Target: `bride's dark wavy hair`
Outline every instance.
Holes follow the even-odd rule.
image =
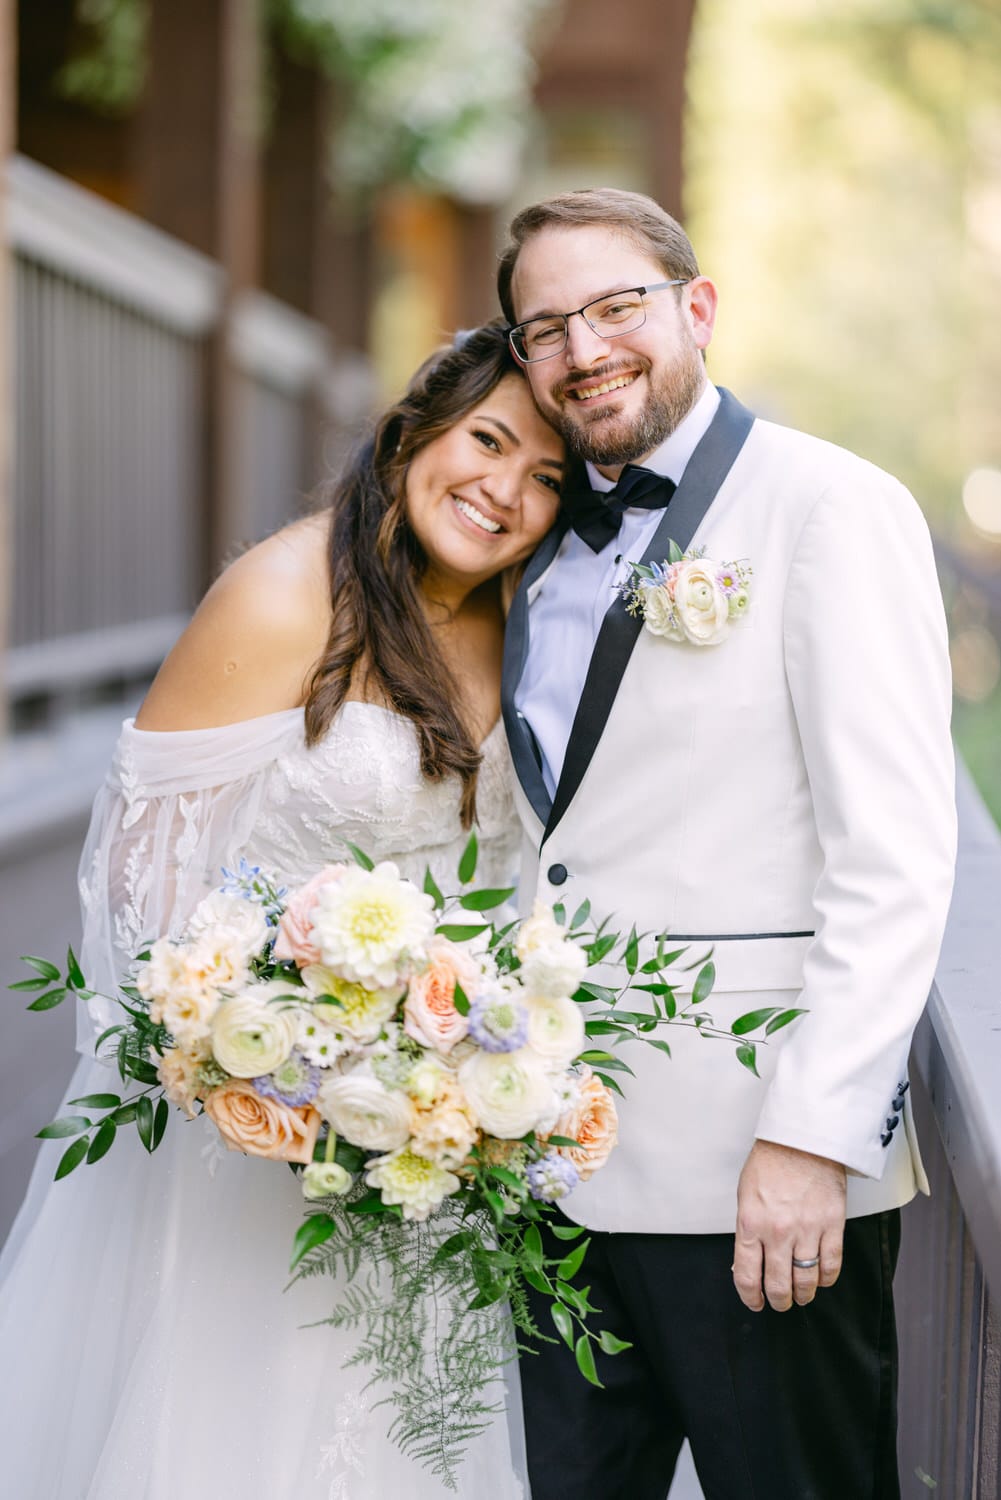
[[[311,676],[304,710],[307,744],[321,741],[353,684],[362,686],[367,700],[379,701],[412,721],[417,733],[422,774],[434,783],[454,773],[461,779],[461,823],[468,828],[475,818],[476,783],[481,756],[462,714],[460,689],[440,652],[422,606],[420,585],[428,560],[409,523],[406,506],[406,475],[416,453],[444,434],[491,393],[505,376],[521,372],[509,350],[505,322],[496,319],[432,355],[417,371],[402,399],[385,413],[344,474],[323,497],[332,509],[328,555],[332,618],[324,654]]]

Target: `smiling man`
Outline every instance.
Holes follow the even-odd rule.
[[[533,1491],[548,1500],[595,1491],[664,1500],[685,1436],[711,1500],[897,1500],[893,1283],[901,1206],[926,1184],[911,1123],[906,1078],[908,1046],[933,976],[951,889],[955,842],[947,637],[927,529],[915,502],[898,482],[850,453],[756,418],[705,374],[718,300],[681,227],[649,198],[609,189],[564,195],[527,209],[515,219],[499,271],[499,295],[537,404],[574,453],[561,521],[533,559],[511,608],[505,652],[504,707],[526,833],[524,902],[538,895],[661,935],[696,961],[712,948],[717,978],[706,1008],[722,1028],[752,1010],[777,1023],[741,1068],[730,1047],[683,1025],[667,1030],[673,1061],[648,1047],[630,1054],[617,1152],[561,1206],[592,1233],[584,1278],[605,1325],[632,1346],[598,1365],[605,1391],[586,1385],[562,1342],[546,1343],[521,1366]],[[638,563],[662,566],[656,590],[621,596]],[[677,1008],[691,1007],[694,970],[679,973]]]

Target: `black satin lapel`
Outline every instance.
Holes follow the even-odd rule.
[[[586,772],[603,731],[643,623],[640,619],[629,615],[620,597],[615,598],[607,611],[597,639],[571,732],[561,775],[546,826],[543,841],[550,836],[570,804]],[[754,415],[722,387],[720,405],[711,424],[694,451],[675,494],[642,560],[645,564],[666,559],[669,541],[674,540],[682,551],[687,549],[738,455],[754,423]]]
[[[567,528],[567,522],[561,518],[544,539],[530,560],[513,599],[506,623],[501,686],[502,710],[510,749],[518,778],[529,801],[544,827],[551,811],[552,801],[543,778],[531,730],[515,707],[515,695],[523,672],[528,649],[529,631],[527,594],[532,585],[552,562]]]

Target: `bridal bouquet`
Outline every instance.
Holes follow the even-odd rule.
[[[353,863],[332,864],[292,891],[245,862],[199,904],[181,937],[160,937],[138,956],[133,980],[121,987],[122,1021],[105,1031],[97,1047],[111,1047],[129,1094],[93,1094],[70,1102],[84,1112],[54,1120],[40,1136],[73,1138],[57,1168],[57,1178],[106,1155],[121,1127],[134,1122],[148,1152],[160,1144],[174,1105],[186,1116],[204,1113],[229,1149],[294,1165],[308,1206],[290,1255],[294,1276],[339,1273],[343,1294],[328,1321],[359,1333],[354,1362],[371,1364],[396,1413],[391,1430],[399,1444],[452,1485],[464,1445],[490,1420],[489,1388],[515,1353],[517,1335],[540,1337],[525,1287],[549,1297],[553,1334],[571,1347],[583,1376],[596,1384],[595,1348],[611,1356],[627,1346],[610,1331],[593,1327],[597,1312],[578,1280],[588,1244],[582,1227],[553,1224],[566,1254],[546,1256],[538,1224],[581,1182],[603,1167],[616,1142],[618,1077],[631,1071],[616,1045],[636,1038],[668,1052],[659,1030],[681,1023],[736,1041],[739,1061],[754,1069],[753,1030],[784,1025],[800,1012],[755,1011],[720,1032],[704,1009],[715,972],[707,957],[683,1006],[665,975],[685,950],[666,951],[663,938],[641,963],[641,938],[590,927],[586,901],[574,914],[541,905],[524,921],[489,921],[514,892],[475,888],[476,835],[459,862],[457,894],[445,898],[428,872],[422,889],[352,847]],[[37,974],[14,987],[45,989],[31,1007],[47,1010],[69,993],[91,997],[72,951],[65,980],[47,960],[28,958]],[[617,990],[586,978],[598,963],[623,980]],[[644,1010],[628,1009],[620,1002],[631,989],[642,993]]]

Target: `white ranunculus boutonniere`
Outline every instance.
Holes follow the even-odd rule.
[[[667,639],[702,646],[716,645],[726,637],[733,622],[746,614],[750,603],[751,565],[745,560],[721,563],[706,556],[704,547],[683,552],[672,541],[669,558],[662,563],[631,564],[631,574],[619,589],[629,614],[640,617],[649,632]]]

